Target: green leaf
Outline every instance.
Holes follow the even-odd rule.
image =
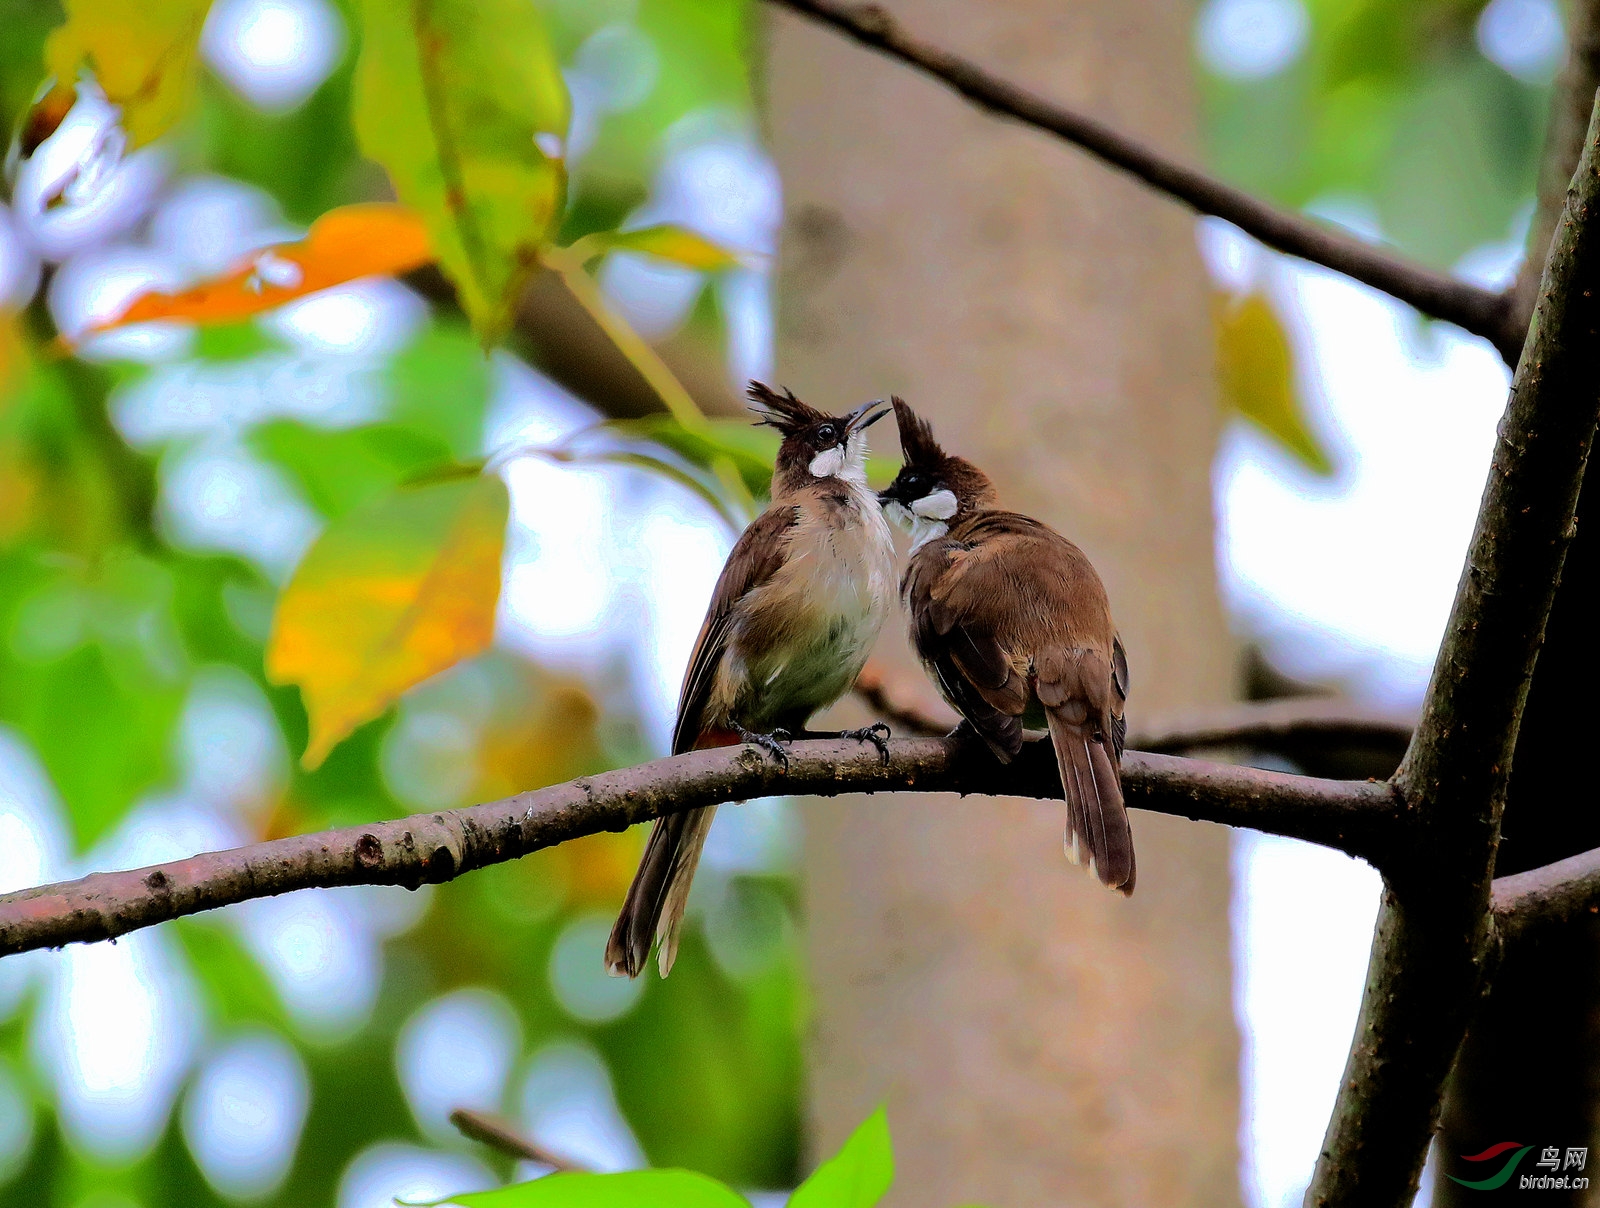
[[[871,1208],[879,1202],[893,1181],[894,1169],[892,1146],[884,1108],[880,1106],[848,1139],[837,1155],[820,1166],[795,1192],[787,1208]]]
[[[267,674],[274,682],[299,684],[311,723],[303,765],[313,769],[356,727],[381,715],[407,689],[486,648],[492,639],[509,502],[504,484],[494,476],[476,476],[403,489],[362,506],[331,525],[310,549],[280,598],[266,655]]]
[[[389,418],[444,441],[457,461],[468,462],[482,453],[483,423],[491,391],[491,362],[463,325],[438,323],[426,327],[419,336],[391,359],[386,376],[391,395]]]
[[[45,49],[46,64],[61,86],[72,87],[83,64],[90,67],[109,100],[120,107],[132,147],[146,144],[169,129],[189,104],[195,88],[198,41],[211,0],[65,0],[66,22],[51,34]]]
[[[724,1185],[704,1175],[684,1170],[650,1170],[609,1174],[558,1173],[528,1182],[489,1191],[468,1193],[433,1203],[459,1205],[463,1208],[749,1208],[748,1201]]]
[[[451,450],[435,437],[402,424],[376,424],[353,429],[329,431],[290,420],[276,420],[256,429],[248,439],[253,449],[288,472],[323,517],[335,521],[428,471],[452,464]]]
[[[1315,474],[1330,476],[1335,466],[1310,427],[1295,388],[1291,346],[1279,320],[1266,298],[1257,292],[1239,300],[1219,302],[1215,310],[1219,384],[1223,405],[1266,431]]]
[[[568,95],[536,6],[526,0],[364,0],[364,42],[357,70],[354,121],[361,150],[386,168],[400,200],[423,214],[443,270],[452,278],[477,334],[488,344],[507,330],[518,294],[535,269],[565,206],[565,167],[540,149],[565,142],[569,117]]]
[[[716,271],[738,266],[741,262],[737,255],[695,232],[675,225],[659,225],[635,230],[596,232],[578,241],[567,251],[582,263],[610,251],[621,250],[647,254],[690,268],[705,271]]]

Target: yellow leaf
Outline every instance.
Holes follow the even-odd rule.
[[[1276,314],[1263,294],[1254,293],[1237,300],[1218,299],[1214,308],[1216,327],[1219,384],[1223,405],[1260,427],[1316,474],[1327,476],[1334,472],[1333,462],[1310,427],[1295,387],[1291,344]]]
[[[402,273],[432,260],[426,228],[416,213],[399,204],[371,203],[340,207],[317,218],[303,241],[281,244],[257,252],[224,275],[177,293],[152,292],[136,297],[118,317],[90,328],[89,334],[132,323],[172,318],[204,324],[230,323],[276,307],[295,298],[362,277]]]
[[[421,213],[443,269],[455,283],[468,316],[486,344],[505,332],[520,292],[549,243],[565,204],[566,174],[560,156],[569,118],[568,95],[536,5],[526,0],[365,0],[363,44],[357,75],[353,117],[362,152],[386,168],[400,200]]]
[[[687,267],[704,271],[716,271],[738,266],[741,261],[735,253],[688,229],[672,225],[661,225],[629,231],[596,232],[579,240],[566,250],[582,263],[611,250],[623,250],[649,254]]]
[[[333,747],[358,726],[382,714],[405,690],[489,646],[499,592],[508,500],[503,482],[491,475],[404,488],[352,512],[330,526],[309,551],[279,599],[266,654],[266,673],[274,682],[299,684],[310,721],[310,736],[302,764],[317,767]]]
[[[210,0],[64,0],[67,21],[51,33],[45,47],[46,66],[62,87],[72,87],[82,66],[88,65],[108,99],[121,108],[131,147],[143,146],[166,131],[181,115],[194,92],[198,43]]]

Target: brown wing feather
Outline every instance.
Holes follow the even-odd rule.
[[[1124,703],[1127,687],[1127,662],[1114,629],[1103,585],[1080,549],[1041,523],[1014,513],[988,511],[955,526],[943,539],[929,542],[914,555],[902,587],[913,622],[913,641],[945,696],[1004,759],[1021,749],[1021,716],[1035,699],[1045,708],[1067,804],[1068,851],[1086,856],[1101,881],[1128,894],[1134,883],[1133,847],[1120,787]]]
[[[744,530],[730,554],[717,583],[683,681],[671,750],[676,755],[692,750],[703,728],[703,714],[725,647],[734,606],[747,593],[768,580],[783,565],[784,547],[790,529],[798,520],[798,510],[792,506],[776,506],[768,509]]]

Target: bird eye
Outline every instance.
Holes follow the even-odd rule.
[[[836,439],[837,434],[835,427],[831,424],[826,424],[818,429],[817,434],[818,442],[823,445],[831,445]]]
[[[917,489],[922,483],[924,477],[920,474],[914,473],[907,476],[904,481],[907,488]]]

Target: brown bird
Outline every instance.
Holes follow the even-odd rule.
[[[718,580],[682,685],[672,753],[753,742],[787,763],[782,742],[800,735],[811,716],[849,691],[881,629],[893,597],[893,542],[881,508],[865,477],[866,429],[889,412],[878,400],[842,416],[829,415],[753,381],[748,392],[760,421],[783,434],[774,469],[771,506],[739,537]],[[611,973],[637,977],[659,937],[658,967],[664,978],[674,962],[688,890],[715,810],[708,806],[658,819],[607,946],[606,963]],[[887,760],[886,726],[836,733],[876,744]]]
[[[1135,882],[1134,846],[1120,785],[1129,672],[1104,585],[1080,548],[1037,520],[1001,508],[992,481],[969,461],[944,453],[927,425],[902,399],[893,399],[905,463],[892,485],[879,496],[887,511],[913,534],[912,553],[900,586],[915,648],[934,682],[965,722],[1003,763],[1021,751],[1024,725],[1048,727],[1066,799],[1065,849],[1074,864],[1086,859],[1092,874],[1109,887],[1131,895]]]

